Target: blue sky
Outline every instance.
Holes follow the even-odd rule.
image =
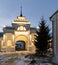
[[[4,25],[9,26],[11,25],[11,23],[15,18],[16,20],[16,18],[20,13],[20,7],[22,2],[22,5],[23,15],[27,17],[25,18],[31,22],[31,27],[37,27],[40,21],[42,16],[44,16],[45,19],[47,23],[47,26],[48,24],[51,29],[52,25],[52,24],[50,20],[49,21],[49,17],[58,9],[58,0],[0,0],[0,32],[1,30],[1,29]]]

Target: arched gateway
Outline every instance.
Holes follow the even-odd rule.
[[[27,48],[29,44],[28,39],[29,38],[23,35],[18,35],[15,39],[15,51],[28,50]],[[28,44],[28,45],[27,46],[27,44]]]
[[[15,49],[16,51],[25,50],[25,42],[24,41],[20,41],[20,40],[16,42]]]
[[[11,26],[6,26],[3,28],[3,32],[4,32],[2,41],[4,42],[1,42],[1,51],[4,52],[14,52],[20,50],[21,51],[22,50],[31,52],[35,52],[35,48],[36,49],[34,45],[33,44],[34,40],[34,36],[33,36],[36,32],[36,28],[31,28],[30,26],[30,22],[25,19],[25,16],[21,15],[16,17],[18,18],[12,22],[12,26],[10,27]],[[22,15],[22,12],[21,13]]]

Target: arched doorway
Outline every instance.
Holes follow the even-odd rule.
[[[16,51],[23,50],[28,50],[28,38],[24,35],[19,35],[15,37],[15,49]],[[17,50],[18,47],[21,47],[21,46],[23,47],[18,49],[20,50]]]
[[[20,41],[16,41],[15,49],[16,51],[25,50],[25,43],[26,42],[22,41],[18,40]]]

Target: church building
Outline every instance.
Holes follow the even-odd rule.
[[[18,15],[16,20],[13,20],[11,27],[9,26],[7,26],[3,27],[3,36],[4,37],[0,38],[0,51],[3,52],[9,52],[22,51],[35,52],[36,49],[34,45],[34,40],[36,33],[36,28],[34,28],[30,27],[30,22],[25,19],[25,16],[22,15],[22,11],[21,9],[20,15],[19,17]]]

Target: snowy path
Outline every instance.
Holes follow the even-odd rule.
[[[25,55],[27,54],[17,54],[13,53],[15,54],[0,54],[0,65],[28,65],[32,59],[25,58]],[[41,63],[38,65],[51,65],[53,64],[47,63]],[[38,60],[38,62],[39,62],[39,61]]]
[[[20,60],[16,60],[13,64],[14,65],[28,65],[28,63],[25,63],[25,62],[21,60],[20,62]]]
[[[17,61],[12,64],[13,65],[28,65],[30,63],[26,63],[22,61],[17,60]],[[50,63],[41,63],[38,65],[53,65]],[[36,65],[37,65],[37,64],[36,63]]]

